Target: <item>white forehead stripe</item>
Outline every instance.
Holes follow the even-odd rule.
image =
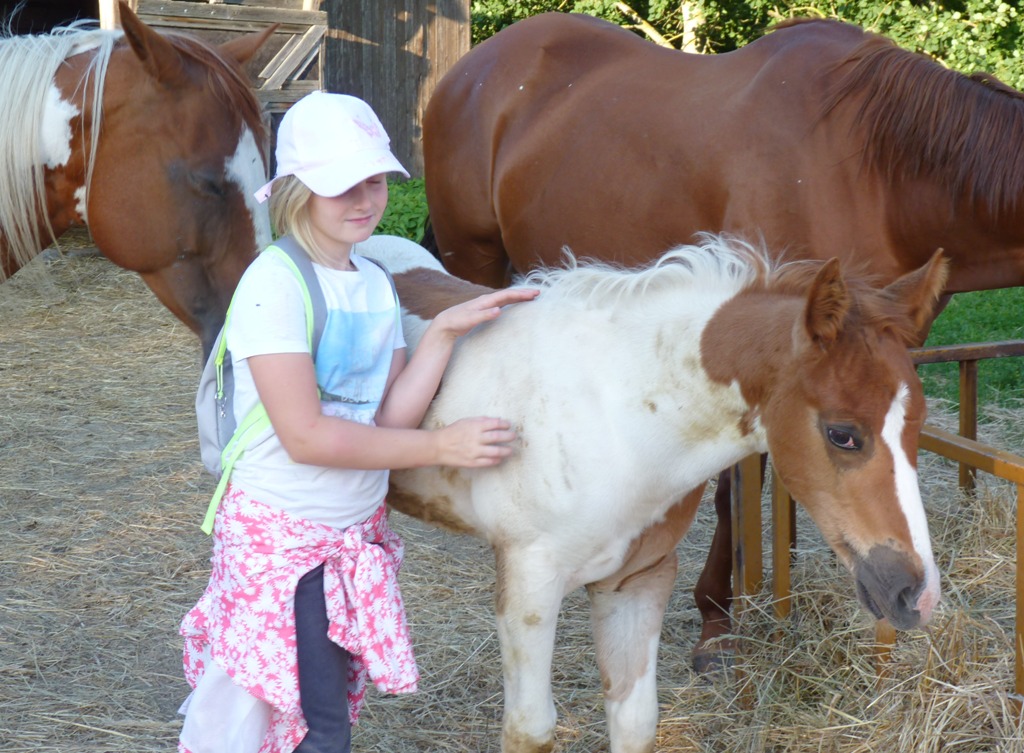
[[[267,206],[256,201],[254,194],[266,181],[264,165],[254,135],[246,125],[242,131],[235,153],[226,163],[226,176],[236,184],[244,197],[252,219],[256,246],[255,250],[260,250],[272,241],[268,209]]]
[[[939,574],[934,560],[927,523],[918,483],[917,473],[906,454],[902,443],[909,389],[905,383],[901,383],[886,416],[881,435],[893,458],[897,498],[908,524],[914,549],[922,561],[925,572],[925,586],[916,606],[926,621],[939,599]]]

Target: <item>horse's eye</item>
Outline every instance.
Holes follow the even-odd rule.
[[[827,426],[826,431],[827,437],[831,444],[840,449],[848,451],[855,451],[863,449],[863,440],[851,429],[847,427]]]
[[[229,192],[223,181],[209,174],[197,173],[192,174],[192,183],[196,190],[203,194],[221,199],[225,198]]]
[[[227,190],[220,182],[212,180],[205,180],[203,183],[203,187],[205,191],[219,198],[224,198],[227,194]]]

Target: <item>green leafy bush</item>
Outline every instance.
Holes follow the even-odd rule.
[[[424,182],[422,178],[403,181],[389,181],[389,193],[388,206],[376,231],[380,234],[400,236],[416,242],[420,241],[423,235],[427,214],[427,209],[424,190]]]
[[[601,17],[616,23],[625,23],[625,17],[617,8],[616,0],[475,0],[471,5],[471,41],[475,45],[515,22],[525,18],[547,12],[566,12],[581,13]],[[647,6],[663,5],[669,0],[655,0],[654,4],[643,1],[630,4],[639,13],[645,16],[653,10]]]

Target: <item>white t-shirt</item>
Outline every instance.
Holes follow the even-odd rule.
[[[322,389],[321,412],[371,426],[383,394],[395,349],[405,347],[397,301],[387,276],[378,265],[358,255],[356,247],[350,257],[357,271],[339,271],[313,263],[327,306],[327,316],[315,363],[318,386]],[[247,448],[236,463],[230,480],[258,500],[309,520],[342,529],[368,518],[384,500],[388,484],[388,471],[330,468],[294,463],[271,430]],[[272,255],[260,255],[245,272],[235,293],[226,337],[232,360],[234,379],[234,411],[239,422],[259,400],[246,359],[253,355],[309,352],[305,309],[299,281],[282,260]]]

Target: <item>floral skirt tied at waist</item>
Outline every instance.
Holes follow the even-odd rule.
[[[300,708],[295,631],[294,596],[299,578],[324,562],[324,587],[330,639],[350,653],[348,699],[351,721],[356,722],[365,694],[367,676],[383,693],[415,692],[418,676],[397,579],[403,555],[402,541],[388,526],[385,505],[363,523],[341,530],[304,520],[247,497],[239,488],[229,487],[216,518],[211,580],[202,598],[183,620],[185,677],[194,689],[181,711],[186,714],[179,750],[194,753],[206,750],[291,753],[308,731]]]

